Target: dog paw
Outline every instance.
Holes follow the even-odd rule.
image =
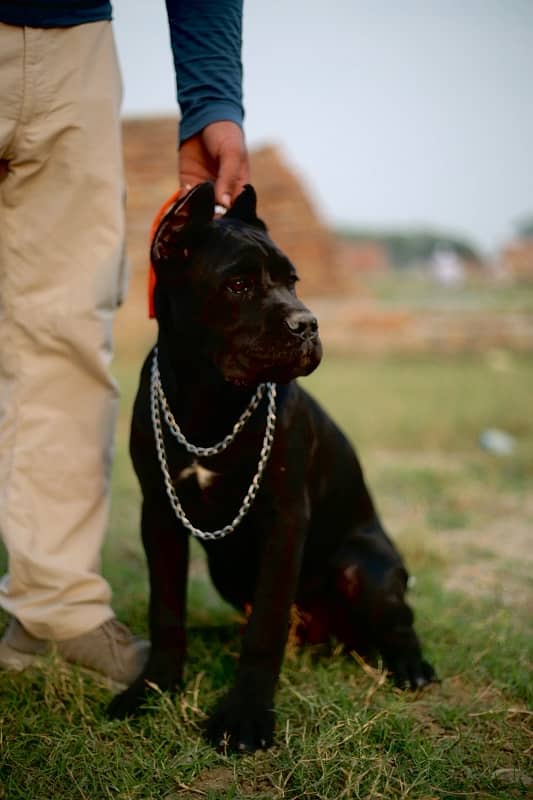
[[[273,708],[244,702],[230,694],[217,706],[210,716],[205,727],[205,738],[219,750],[230,750],[240,752],[253,752],[257,750],[269,748],[273,744],[274,722],[274,713]]]
[[[107,708],[107,715],[112,719],[125,719],[126,717],[137,716],[144,712],[143,704],[146,699],[147,690],[147,686],[144,679],[137,679],[130,687],[113,697]]]
[[[388,672],[396,687],[405,690],[418,690],[437,680],[433,667],[418,654],[408,654],[406,655],[397,655],[386,659],[386,664]]]

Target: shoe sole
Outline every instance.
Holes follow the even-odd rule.
[[[104,683],[106,688],[114,692],[122,691],[127,688],[128,684],[96,671],[84,666],[66,660],[61,657],[55,648],[49,651],[45,654],[35,654],[27,653],[14,649],[4,642],[0,642],[0,669],[14,673],[20,673],[30,668],[42,666],[47,656],[55,654],[62,663],[74,668],[101,684]]]
[[[37,665],[43,656],[37,654],[27,653],[17,650],[11,647],[5,642],[0,642],[0,668],[14,672],[21,672],[33,666]]]

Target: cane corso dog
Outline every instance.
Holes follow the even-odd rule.
[[[170,691],[180,686],[186,654],[186,591],[190,536],[197,536],[204,546],[212,582],[226,601],[249,613],[235,682],[209,717],[205,732],[210,741],[248,752],[272,745],[274,725],[274,697],[291,619],[298,619],[296,634],[301,643],[322,643],[334,639],[360,654],[378,653],[397,686],[419,688],[432,681],[433,669],[424,659],[405,597],[408,576],[401,557],[382,527],[351,444],[315,400],[294,380],[316,369],[322,353],[316,318],[296,296],[297,272],[288,258],[276,247],[256,213],[255,191],[248,185],[225,215],[216,217],[213,185],[206,183],[198,186],[165,213],[153,238],[151,254],[156,277],[154,299],[158,330],[157,344],[143,365],[131,428],[130,453],[142,490],[142,538],[149,566],[151,653],[142,675],[111,703],[110,714],[121,717],[134,713],[142,706],[149,683]]]

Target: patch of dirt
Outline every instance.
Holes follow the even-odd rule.
[[[533,606],[533,495],[524,496],[502,491],[488,497],[482,486],[463,490],[466,517],[473,519],[463,526],[441,529],[437,532],[427,529],[428,502],[413,503],[396,493],[390,492],[381,498],[385,522],[401,551],[405,553],[411,571],[416,575],[417,565],[426,562],[428,555],[437,563],[448,590],[462,592],[472,597],[493,597],[503,606],[525,611]],[[421,470],[434,470],[445,477],[457,471],[457,458],[452,453],[424,452],[401,452],[401,468]],[[368,462],[373,464],[373,469],[398,466],[400,459],[399,452],[379,449],[371,452]],[[482,516],[478,512],[480,502],[484,504]]]
[[[252,797],[256,800],[271,800],[275,795],[275,791],[271,782],[266,774],[256,775],[255,779],[242,780],[238,779],[234,768],[230,766],[224,766],[220,765],[203,771],[197,778],[188,785],[181,785],[177,792],[166,796],[163,800],[198,800],[198,798],[214,797],[221,800],[231,791],[231,797],[247,798]],[[252,756],[257,763],[265,759],[265,754],[257,754]],[[263,772],[267,772],[266,765]],[[238,794],[233,793],[237,790]]]
[[[228,790],[235,785],[235,778],[233,769],[231,767],[219,766],[202,772],[189,786],[183,785],[177,793],[164,799],[167,800],[186,800],[202,797],[207,797],[209,793],[214,794],[216,791],[216,796],[223,797]]]
[[[446,587],[451,590],[458,590],[472,596],[487,595],[497,596],[502,605],[526,609],[533,606],[533,507],[529,512],[525,509],[497,517],[491,522],[482,526],[444,532],[451,570],[446,580]]]

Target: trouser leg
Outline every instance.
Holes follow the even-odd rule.
[[[0,584],[0,604],[37,637],[63,639],[89,631],[112,616],[110,587],[99,574],[100,552],[107,522],[110,472],[117,390],[109,371],[112,349],[112,320],[121,292],[124,238],[123,182],[119,116],[121,85],[110,23],[103,22],[63,29],[32,29],[0,25],[0,157],[8,161],[8,172],[0,184],[0,530],[8,551],[9,571]]]

